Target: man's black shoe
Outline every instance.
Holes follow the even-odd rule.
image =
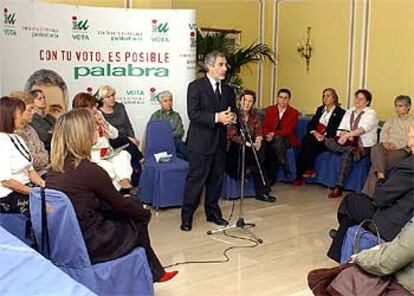
[[[268,194],[261,194],[263,195],[258,195],[256,196],[256,200],[264,201],[266,202],[270,202],[272,203],[276,201],[276,197],[274,197]]]
[[[335,229],[331,229],[329,232],[329,236],[333,239],[335,239],[337,232],[337,230]]]
[[[224,219],[220,217],[215,217],[217,218],[207,218],[208,223],[209,222],[212,222],[218,225],[223,226],[227,226],[229,222]]]
[[[181,230],[184,231],[191,231],[192,227],[192,224],[189,222],[182,222],[181,226],[180,227]]]

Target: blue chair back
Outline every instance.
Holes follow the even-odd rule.
[[[2,227],[15,236],[25,243],[29,245],[33,242],[32,241],[28,232],[26,228],[27,228],[27,222],[28,222],[25,216],[25,215],[17,213],[0,213],[0,226]]]
[[[145,149],[144,154],[145,158],[151,158],[154,154],[165,151],[169,154],[172,154],[175,159],[176,155],[176,151],[173,138],[173,132],[170,124],[168,121],[160,120],[148,121],[146,132]]]
[[[47,219],[50,247],[50,260],[58,266],[68,266],[82,268],[92,266],[89,257],[73,206],[70,200],[64,193],[51,189],[46,189],[46,203]],[[41,192],[40,188],[34,188],[30,196],[30,209],[33,227],[40,249],[42,249],[41,234],[42,227],[41,222]]]
[[[153,280],[144,249],[141,247],[136,248],[128,254],[122,257],[112,260],[92,265],[87,250],[78,222],[74,209],[70,200],[64,193],[50,189],[46,189],[46,204],[47,220],[50,248],[50,260],[62,270],[74,279],[89,288],[95,293],[99,295],[130,295],[145,296],[154,295],[153,286]],[[41,192],[40,188],[34,188],[30,196],[30,208],[34,232],[41,250],[42,250],[41,232],[42,230],[42,211]]]

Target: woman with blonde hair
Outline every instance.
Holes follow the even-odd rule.
[[[40,140],[39,136],[34,128],[29,124],[32,120],[34,111],[34,96],[30,94],[21,91],[11,92],[10,97],[14,97],[22,100],[25,104],[25,109],[22,115],[22,124],[20,128],[16,131],[16,134],[23,138],[33,159],[32,163],[35,170],[41,177],[46,173],[49,163],[49,155],[45,148],[44,143]]]
[[[61,191],[68,195],[74,207],[90,258],[92,263],[104,262],[125,256],[138,246],[142,246],[146,251],[147,257],[155,282],[161,282],[168,281],[179,272],[165,272],[154,251],[151,246],[148,231],[148,225],[151,215],[150,211],[143,208],[142,204],[135,198],[121,196],[114,186],[108,174],[100,167],[90,160],[92,147],[96,142],[96,123],[92,112],[84,108],[70,110],[58,119],[52,140],[51,168],[48,172],[46,182],[47,187]]]
[[[97,96],[99,104],[99,108],[106,121],[116,128],[118,129],[119,135],[116,139],[111,139],[110,142],[111,146],[115,148],[128,144],[130,145],[125,149],[130,153],[132,160],[132,164],[134,163],[143,162],[143,154],[139,149],[140,141],[136,137],[124,105],[115,99],[116,92],[114,88],[108,85],[104,85],[98,89]]]
[[[336,134],[339,125],[346,111],[340,107],[338,96],[334,88],[325,88],[322,93],[322,105],[317,108],[316,113],[308,124],[307,128],[307,132],[303,139],[302,139],[298,157],[296,173],[296,179],[293,183],[293,186],[302,186],[304,178],[315,176],[314,166],[314,162],[317,155],[327,150],[324,143],[325,139],[334,138]]]

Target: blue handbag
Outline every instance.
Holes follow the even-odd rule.
[[[350,227],[347,232],[342,245],[341,254],[341,258],[340,262],[344,263],[348,262],[352,255],[364,250],[371,248],[375,246],[384,242],[380,237],[379,231],[377,226],[373,220],[367,219],[362,221],[359,225]],[[371,224],[373,229],[375,230],[375,234],[370,231],[366,230],[363,226],[367,224]]]

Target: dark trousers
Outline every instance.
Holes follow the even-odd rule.
[[[29,195],[24,194],[16,192],[12,192],[3,198],[0,198],[0,212],[3,213],[20,213],[25,215],[27,219],[30,219],[29,202]]]
[[[312,169],[314,168],[315,157],[316,159],[317,155],[327,150],[326,145],[325,147],[324,141],[320,142],[311,134],[307,134],[302,140],[296,164],[297,168],[296,169],[296,179],[302,179],[302,175],[306,172],[304,171]]]
[[[357,148],[347,145],[341,145],[337,143],[335,139],[326,139],[325,142],[326,147],[331,151],[337,153],[341,155],[341,161],[340,172],[336,184],[338,186],[343,187],[346,179],[352,167],[352,161],[356,161],[365,156],[369,155],[371,147],[364,147],[360,148],[358,153],[354,155],[354,152]]]
[[[137,229],[137,245],[142,247],[145,249],[147,260],[153,276],[153,281],[156,282],[164,275],[165,271],[150,243],[150,239],[148,230],[148,226],[151,218],[151,214],[150,210],[144,208],[141,202],[137,201],[140,207],[139,213],[136,214],[141,218],[134,223]]]
[[[265,141],[265,156],[266,160],[265,165],[265,169],[271,185],[273,185],[276,181],[277,169],[280,164],[286,172],[288,172],[286,152],[291,146],[287,138],[279,136],[276,136],[273,140],[269,142]]]
[[[142,204],[139,200],[135,200],[138,206],[135,221],[129,220],[128,223],[133,225],[118,224],[123,226],[124,233],[129,233],[126,237],[134,239],[132,243],[126,240],[120,240],[119,237],[114,237],[111,242],[112,244],[117,246],[126,244],[132,248],[130,249],[123,247],[121,251],[113,252],[118,247],[114,247],[109,244],[103,244],[100,239],[90,239],[86,242],[88,247],[90,258],[93,264],[104,262],[125,256],[135,249],[137,247],[144,247],[148,263],[153,277],[153,281],[156,282],[164,275],[165,271],[156,254],[151,245],[148,228],[151,218],[151,211],[144,208]],[[112,220],[125,222],[125,218],[118,212],[113,211],[111,207],[107,206],[107,208],[100,209],[107,220]]]
[[[345,237],[347,231],[349,227],[356,225],[362,222],[363,220],[372,218],[375,212],[376,208],[368,197],[360,194],[350,193],[344,197],[338,209],[337,217],[339,225],[335,238],[334,238],[327,254],[329,258],[330,258],[340,263],[341,252],[343,241]]]
[[[181,138],[175,138],[174,141],[175,146],[176,150],[176,153],[177,157],[186,161],[188,161],[188,153],[186,145],[185,141],[184,143]]]
[[[204,155],[188,151],[189,167],[182,210],[182,222],[192,222],[194,212],[199,205],[203,188],[204,186],[206,187],[205,196],[205,202],[204,207],[207,218],[221,218],[222,216],[221,210],[218,203],[221,193],[223,179],[225,166],[225,150],[220,147],[218,147],[214,154],[208,155]]]
[[[378,143],[371,148],[370,156],[372,165],[369,172],[368,177],[364,185],[362,192],[372,197],[375,192],[377,185],[377,173],[382,173],[384,174],[396,164],[400,161],[410,156],[410,153],[404,149],[399,149],[391,151],[386,150],[382,143]]]
[[[251,147],[246,147],[245,165],[245,169],[246,177],[253,176],[254,184],[256,195],[268,194],[271,190],[266,172],[264,169],[265,155],[264,151],[264,147],[262,146],[257,153],[259,164],[262,169],[263,176],[265,180],[265,185],[263,183],[258,166],[256,161]],[[228,175],[234,179],[239,180],[241,179],[241,145],[231,141],[230,147],[226,155],[226,171]]]

